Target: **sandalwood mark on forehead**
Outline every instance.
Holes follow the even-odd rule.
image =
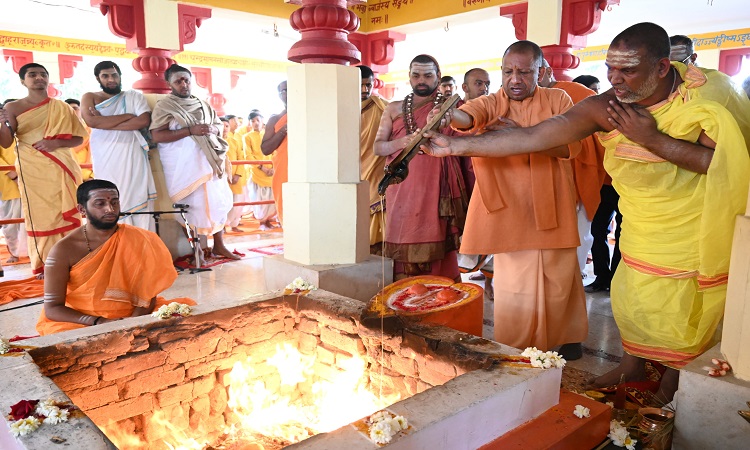
[[[619,50],[614,50],[610,49],[607,53],[606,64],[610,66],[620,67],[625,66],[636,66],[641,62],[641,58],[637,50],[629,50],[625,51]]]
[[[410,72],[423,73],[436,72],[435,64],[431,63],[413,63],[411,67]]]
[[[687,45],[683,44],[678,44],[680,45],[675,45],[671,46],[670,57],[671,60],[678,59],[682,60],[686,58],[691,55],[688,53],[688,49]]]

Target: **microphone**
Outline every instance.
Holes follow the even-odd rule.
[[[171,206],[174,208],[179,209],[187,209],[191,206],[187,204],[175,203]]]

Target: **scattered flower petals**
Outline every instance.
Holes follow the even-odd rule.
[[[552,367],[558,368],[562,368],[566,365],[566,360],[556,352],[550,351],[544,352],[534,347],[528,347],[522,352],[521,356],[528,357],[532,366],[544,369],[548,369]]]
[[[287,285],[285,289],[293,293],[299,293],[307,291],[315,290],[318,288],[300,277],[296,277],[291,283]]]
[[[369,436],[372,441],[380,445],[388,444],[395,435],[409,427],[407,419],[399,415],[394,415],[387,411],[383,410],[372,415],[367,421],[369,425]]]
[[[580,418],[586,418],[590,417],[590,409],[581,405],[577,405],[575,406],[574,415]]]
[[[4,354],[8,352],[11,348],[10,344],[8,340],[3,338],[0,338],[0,354]]]
[[[10,424],[10,430],[12,434],[16,437],[28,435],[38,429],[41,424],[40,420],[37,418],[32,416],[26,418],[15,421]]]
[[[623,423],[613,419],[610,423],[610,432],[608,436],[612,441],[614,445],[620,447],[624,447],[628,450],[635,450],[635,445],[637,442],[637,440],[631,438],[630,434],[625,427]]]
[[[173,302],[167,305],[163,305],[157,310],[152,313],[151,316],[162,319],[166,319],[172,317],[186,317],[192,314],[192,309],[189,305]]]
[[[18,420],[27,418],[31,416],[34,412],[36,407],[39,402],[38,400],[22,400],[15,404],[11,406],[11,410],[10,415],[14,420]]]

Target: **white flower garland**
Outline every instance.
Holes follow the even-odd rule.
[[[294,293],[298,293],[306,291],[316,290],[318,288],[300,277],[296,277],[291,283],[287,285],[285,289]]]
[[[577,405],[575,406],[574,415],[580,418],[589,418],[590,416],[590,409],[581,405]]]
[[[372,441],[378,444],[383,445],[389,443],[395,435],[409,427],[407,419],[400,415],[394,415],[389,412],[384,410],[374,414],[366,421],[369,425],[369,436]]]
[[[528,347],[522,352],[521,356],[529,358],[532,366],[537,368],[548,369],[552,367],[558,368],[562,368],[566,365],[566,360],[556,352],[549,351],[545,352],[539,350],[535,347]]]
[[[10,423],[10,430],[14,437],[25,436],[37,430],[43,423],[52,425],[68,421],[70,412],[68,410],[59,408],[51,398],[42,402],[37,403],[33,415]],[[44,416],[43,420],[36,416]]]
[[[612,420],[610,423],[610,432],[608,436],[612,441],[615,446],[622,447],[626,447],[627,450],[635,450],[635,445],[637,442],[637,440],[631,438],[630,434],[625,427],[623,422],[620,422],[616,420]]]
[[[11,347],[10,343],[7,339],[1,338],[0,339],[0,355],[3,354],[7,353],[10,349]]]
[[[163,305],[157,310],[152,313],[151,316],[161,319],[165,319],[170,318],[176,315],[183,317],[191,315],[192,309],[189,305],[173,302],[167,305]]]

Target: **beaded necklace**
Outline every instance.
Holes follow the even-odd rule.
[[[414,94],[410,92],[405,98],[402,103],[402,111],[404,119],[405,127],[407,131],[407,134],[413,134],[417,129],[413,114],[414,110]],[[439,92],[438,92],[433,102],[434,106],[441,104],[444,100],[443,95]]]

